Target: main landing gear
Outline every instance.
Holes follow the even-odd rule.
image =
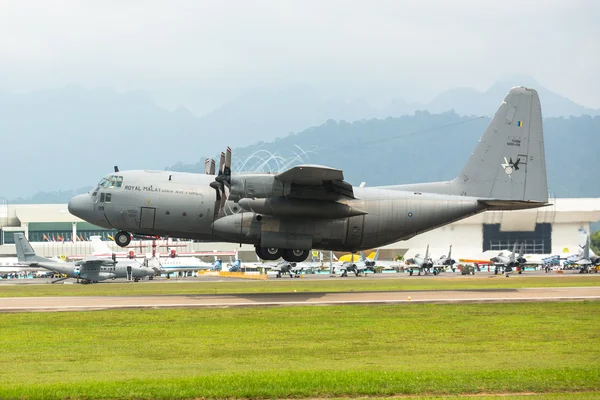
[[[255,246],[255,250],[258,257],[264,260],[270,261],[274,261],[282,257],[285,261],[292,262],[302,262],[307,259],[309,254],[309,250],[291,249],[281,249],[269,247],[265,247]]]
[[[123,248],[124,247],[128,246],[130,243],[132,238],[130,234],[124,231],[119,231],[115,236],[114,238],[115,242],[118,246]]]

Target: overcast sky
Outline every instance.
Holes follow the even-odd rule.
[[[121,91],[142,89],[149,92],[160,104],[170,107],[183,104],[199,115],[207,112],[243,91],[256,86],[278,87],[298,83],[309,83],[324,97],[365,98],[374,105],[381,106],[393,98],[424,102],[446,89],[464,85],[484,90],[497,81],[513,74],[530,75],[543,85],[588,107],[600,108],[600,0],[509,0],[495,1],[473,0],[362,1],[334,0],[263,1],[149,0],[56,1],[0,0],[0,90],[24,91],[78,84],[88,87],[109,86]]]

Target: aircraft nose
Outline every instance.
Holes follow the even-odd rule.
[[[93,212],[94,205],[92,200],[88,194],[81,194],[74,197],[69,201],[68,206],[68,210],[71,214],[80,218],[84,220],[88,220]]]

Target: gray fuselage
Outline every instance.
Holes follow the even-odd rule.
[[[140,278],[149,277],[154,275],[154,271],[148,268],[143,267],[138,262],[119,261],[116,263],[109,260],[101,264],[95,263],[78,262],[74,263],[70,262],[37,262],[36,265],[60,274],[64,274],[71,278],[77,278],[92,282],[97,281],[101,281],[109,279],[124,278],[131,276],[131,278]]]
[[[219,207],[214,190],[208,185],[215,180],[213,175],[140,170],[119,172],[120,187],[99,187],[86,194],[75,197],[69,205],[71,212],[85,220],[99,226],[141,234],[186,238],[204,241],[222,241],[250,244],[266,247],[355,251],[377,247],[409,238],[423,232],[467,217],[483,211],[488,207],[476,198],[466,196],[434,194],[400,190],[402,187],[386,188],[353,188],[355,199],[339,200],[335,203],[360,212],[348,212],[348,216],[330,217],[328,209],[332,202],[312,201],[303,209],[294,208],[294,212],[304,216],[275,214],[267,215],[245,210],[237,202],[227,201],[224,208],[225,213],[216,218],[215,208]]]

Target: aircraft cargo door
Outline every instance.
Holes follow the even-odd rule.
[[[143,229],[154,229],[155,219],[155,213],[156,209],[155,208],[147,207],[141,207],[140,224],[140,228]]]

